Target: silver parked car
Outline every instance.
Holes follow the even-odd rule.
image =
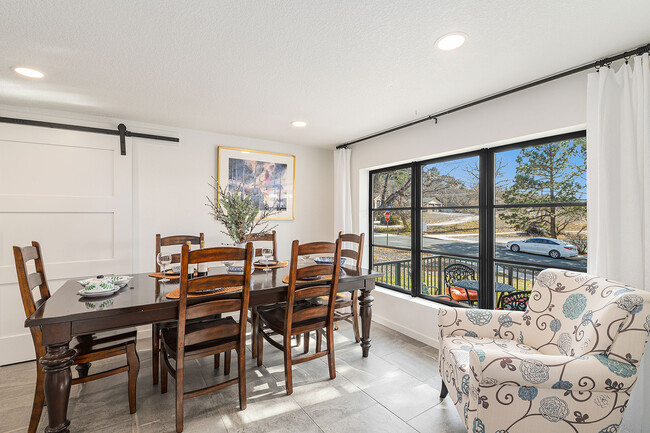
[[[511,241],[507,242],[507,248],[514,252],[524,252],[549,256],[556,259],[563,257],[573,257],[578,255],[578,251],[576,246],[560,240],[551,238],[532,238],[527,240],[517,241]]]

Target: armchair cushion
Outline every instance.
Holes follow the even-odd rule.
[[[513,311],[490,310],[467,308],[457,308],[442,306],[441,304],[438,314],[438,322],[441,342],[443,337],[450,335],[457,336],[468,336],[488,338],[499,338],[513,340],[520,337],[520,332],[519,330],[524,312]]]
[[[516,346],[497,344],[485,344],[468,351],[470,370],[481,387],[488,387],[506,384],[521,387],[529,387],[566,390],[567,391],[597,391],[606,392],[630,390],[636,380],[637,368],[627,363],[610,359],[604,354],[576,357],[543,354],[527,346]]]

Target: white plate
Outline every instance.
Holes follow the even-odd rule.
[[[121,288],[121,287],[125,287],[133,277],[129,276],[112,276],[107,278],[109,281],[113,282],[113,284]]]
[[[114,290],[104,291],[86,291],[82,290],[77,293],[78,295],[83,297],[86,298],[92,298],[105,297],[113,294],[117,292],[123,288],[121,287],[114,286]]]
[[[77,294],[84,297],[96,297],[107,296],[116,292],[121,289],[121,286],[116,285],[111,281],[111,277],[107,278],[99,279],[92,279],[88,281],[84,288],[81,289]]]
[[[133,277],[131,276],[108,276],[100,279],[94,278],[90,278],[78,281],[81,285],[85,287],[89,284],[98,283],[102,281],[108,281],[112,283],[116,286],[122,287],[126,286]]]

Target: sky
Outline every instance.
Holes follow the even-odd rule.
[[[425,170],[430,167],[434,166],[438,169],[440,174],[448,174],[464,182],[468,187],[477,182],[478,174],[478,156],[472,156],[470,157],[440,162],[424,166]],[[514,149],[495,153],[495,160],[501,159],[502,165],[502,175],[496,180],[503,179],[508,180],[509,185],[516,175],[517,164],[516,159],[520,152],[520,149]],[[583,198],[586,199],[586,188],[585,179],[576,179],[583,187]],[[576,155],[572,160],[573,163],[579,163],[583,158]],[[467,172],[473,172],[473,175]]]

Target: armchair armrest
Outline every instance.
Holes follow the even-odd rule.
[[[636,381],[637,368],[631,364],[608,358],[605,354],[596,354],[579,357],[556,355],[545,355],[538,352],[531,353],[525,357],[520,357],[509,353],[503,349],[493,346],[480,351],[472,350],[470,354],[470,369],[480,386],[493,386],[501,384],[524,387],[534,387],[540,389],[564,389],[567,393],[571,391],[617,392],[624,391],[629,392]]]
[[[441,306],[438,315],[438,323],[440,335],[440,339],[446,336],[462,336],[466,335],[487,338],[498,338],[514,340],[520,337],[519,328],[521,324],[524,312],[516,311],[490,310]]]

